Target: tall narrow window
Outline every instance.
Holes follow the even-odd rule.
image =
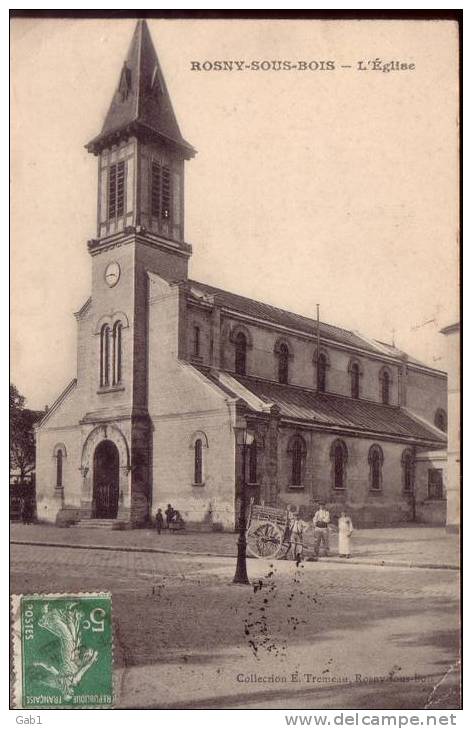
[[[293,444],[292,461],[292,485],[301,485],[302,477],[302,447],[300,438],[297,438]]]
[[[198,326],[194,326],[194,330],[193,331],[194,335],[193,344],[193,350],[194,356],[199,357],[200,355],[200,329]]]
[[[117,217],[123,216],[124,212],[124,180],[125,174],[124,161],[118,163],[117,168],[117,179],[116,194],[117,198],[116,209]]]
[[[151,213],[153,217],[160,217],[160,209],[161,187],[161,168],[158,162],[153,161],[151,171]]]
[[[382,474],[383,452],[379,445],[372,445],[369,451],[368,459],[370,467],[370,488],[375,491],[380,490],[382,485]]]
[[[125,165],[124,161],[119,162],[119,163],[111,165],[109,169],[108,186],[108,218],[112,219],[123,216],[124,212],[124,192],[125,170]]]
[[[122,379],[122,325],[121,321],[116,321],[113,327],[113,385],[120,384]]]
[[[170,219],[171,215],[172,193],[172,175],[170,167],[163,165],[156,161],[153,161],[151,167],[151,213],[153,217],[165,220]]]
[[[341,440],[335,440],[332,445],[330,451],[330,455],[332,463],[333,485],[334,489],[346,489],[346,467],[348,455],[347,445]]]
[[[390,404],[390,375],[387,369],[381,371],[380,379],[381,391],[381,400],[383,404]]]
[[[162,219],[169,219],[171,212],[171,172],[169,167],[165,166],[162,169],[162,191],[161,214]]]
[[[357,399],[359,398],[360,390],[360,374],[359,365],[355,362],[351,364],[350,372],[351,382],[351,397]]]
[[[285,343],[281,343],[279,347],[278,368],[278,379],[280,383],[287,384],[288,382],[289,353],[288,347]]]
[[[110,383],[110,328],[108,324],[104,324],[101,330],[100,337],[100,386],[108,386]]]
[[[195,441],[194,448],[194,484],[202,484],[203,480],[203,446],[202,441],[200,438]]]
[[[306,443],[302,436],[296,435],[290,439],[287,451],[290,457],[290,482],[289,486],[298,488],[303,487],[304,473],[304,469],[306,458]]]
[[[443,474],[442,469],[428,469],[428,499],[443,499]]]
[[[445,411],[442,409],[438,409],[435,414],[434,423],[437,428],[444,432],[448,431],[447,430],[447,417]]]
[[[341,447],[337,445],[335,452],[334,462],[335,476],[335,488],[341,489],[344,488],[344,472],[343,455]]]
[[[413,455],[411,451],[407,449],[403,452],[402,457],[403,488],[404,492],[409,493],[413,493]]]
[[[257,443],[255,438],[252,443],[248,448],[248,482],[253,484],[257,483]]]
[[[108,218],[111,219],[115,218],[116,214],[116,165],[111,165],[109,169],[108,188]]]
[[[325,354],[320,353],[318,357],[317,370],[317,388],[319,392],[326,392],[326,379],[327,359]]]
[[[243,332],[239,332],[236,337],[235,342],[235,372],[240,375],[246,375],[246,360],[247,344],[246,337]]]
[[[63,484],[63,453],[61,449],[58,449],[56,456],[56,488],[62,488]]]

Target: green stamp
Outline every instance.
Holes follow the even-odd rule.
[[[80,594],[26,595],[13,596],[13,626],[14,648],[13,652],[15,681],[14,690],[14,704],[16,708],[111,708],[113,699],[111,594],[106,593],[78,593]]]

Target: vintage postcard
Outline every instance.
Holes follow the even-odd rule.
[[[449,711],[461,709],[460,540],[461,519],[459,13],[382,17],[277,17],[82,15],[13,15],[11,22],[11,172],[12,358],[10,396],[11,440],[10,482],[13,706],[18,709],[229,709]]]

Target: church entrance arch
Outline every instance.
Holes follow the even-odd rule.
[[[110,440],[102,440],[97,446],[94,452],[93,465],[93,518],[112,519],[117,518],[119,501],[119,469],[120,465],[118,447]]]
[[[128,520],[130,516],[131,494],[131,474],[129,448],[124,434],[115,423],[106,423],[95,426],[88,434],[83,445],[80,470],[82,475],[81,506],[81,518],[117,518],[121,520]]]

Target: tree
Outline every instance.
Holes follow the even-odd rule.
[[[44,412],[31,410],[24,407],[25,399],[18,391],[14,385],[10,383],[10,469],[17,469],[20,473],[20,481],[23,481],[26,475],[34,469],[35,461],[35,439],[33,426],[42,416]]]

